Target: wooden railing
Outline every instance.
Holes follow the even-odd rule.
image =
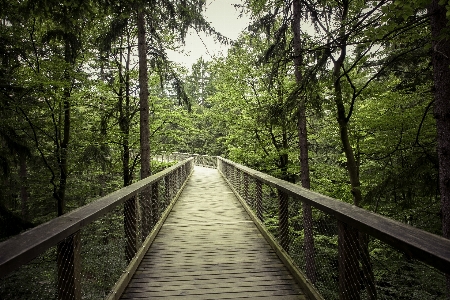
[[[308,291],[311,298],[338,299],[445,299],[448,295],[446,280],[449,276],[450,264],[450,241],[441,237],[317,193],[257,171],[220,157],[211,157],[171,152],[171,161],[187,159],[176,165],[146,179],[108,195],[90,204],[35,228],[0,244],[0,298],[20,292],[23,299],[27,294],[11,288],[19,286],[28,290],[30,297],[39,292],[42,298],[81,299],[117,298],[126,284],[174,203],[195,164],[217,167],[267,239],[287,265],[297,265],[291,271],[314,288]]]
[[[194,154],[175,152],[162,152],[153,156],[153,159],[157,161],[164,162],[181,161],[186,159],[190,157],[194,157],[194,164],[198,166],[208,167],[213,168],[217,168],[217,157],[215,156],[203,155],[198,154]]]
[[[298,185],[281,180],[225,159],[218,156],[218,169],[244,204],[259,227],[264,227],[263,231],[269,231],[280,256],[284,256],[286,260],[293,260],[307,280],[313,284],[325,299],[407,299],[448,299],[449,294],[446,278],[450,278],[450,240],[418,229],[357,207],[305,189]],[[381,259],[378,255],[390,255],[387,259]],[[395,287],[394,281],[404,283]]]
[[[194,166],[194,158],[189,158],[156,174],[101,198],[96,201],[0,243],[0,299],[27,299],[38,298],[79,299],[83,298],[92,299],[104,298],[119,281],[118,290],[125,285],[131,268],[138,263],[139,255],[150,244],[149,240],[159,228],[182,189]],[[26,278],[33,278],[29,282]],[[113,293],[110,297],[115,298]]]

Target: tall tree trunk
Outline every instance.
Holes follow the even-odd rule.
[[[121,132],[122,156],[122,169],[123,185],[128,187],[132,182],[132,172],[130,169],[130,148],[129,144],[130,124],[131,117],[130,106],[130,69],[131,48],[129,44],[129,38],[127,37],[128,42],[125,66],[125,70],[123,70],[123,54],[120,50],[120,60],[118,65],[119,69],[119,82],[118,99],[119,121],[119,127]]]
[[[149,139],[150,135],[149,122],[149,103],[148,99],[149,95],[148,86],[147,52],[145,22],[145,15],[143,11],[139,9],[138,16],[138,20],[137,24],[138,28],[138,45],[139,67],[139,85],[140,91],[139,95],[140,99],[139,103],[140,107],[140,142],[141,164],[141,179],[145,178],[151,175],[150,158],[150,143]]]
[[[447,10],[445,6],[439,5],[439,0],[433,0],[429,8],[431,24],[432,44],[432,58],[434,82],[434,116],[436,120],[437,134],[437,151],[439,162],[439,185],[441,201],[442,224],[443,236],[450,239],[450,41],[448,33],[443,33],[448,27],[448,20],[446,16]],[[447,298],[450,299],[450,275],[447,275]]]
[[[80,285],[81,281],[80,272],[80,247],[81,243],[79,231],[60,242],[57,247],[58,291],[58,299],[81,299],[81,292]],[[71,90],[70,86],[65,86],[63,92],[63,124],[62,132],[63,136],[58,138],[60,142],[59,146],[59,150],[57,154],[60,171],[59,186],[56,192],[58,211],[58,216],[64,215],[66,207],[65,198],[68,173],[68,151],[70,139],[71,113],[71,105],[70,100],[71,94]],[[74,66],[75,62],[75,56],[68,37],[65,37],[65,61],[68,66]],[[67,85],[71,85],[71,75],[67,69],[64,76]],[[66,27],[66,33],[71,29]]]
[[[107,176],[107,165],[105,161],[101,161],[101,174],[98,179],[100,181],[99,196],[102,197],[106,195],[107,193],[107,184],[106,184],[108,179]],[[103,137],[107,137],[107,120],[102,120],[101,123],[102,123],[101,127],[100,132]],[[102,143],[101,148],[104,153],[106,153],[108,146],[106,143]],[[84,205],[84,200],[83,203]]]
[[[21,180],[21,193],[20,191],[21,199],[21,213],[22,219],[27,220],[28,220],[28,183],[27,176],[28,178],[27,165],[27,159],[26,154],[20,152],[19,157],[19,176]]]
[[[151,175],[150,158],[150,143],[149,139],[150,135],[149,128],[149,107],[148,98],[149,94],[148,87],[147,52],[145,22],[145,15],[141,7],[138,11],[138,18],[137,22],[138,32],[138,45],[139,67],[139,72],[140,102],[140,134],[141,180]],[[140,193],[141,200],[142,216],[142,239],[144,240],[151,231],[153,222],[152,204],[151,189],[147,189]]]
[[[446,17],[446,8],[438,4],[439,0],[433,0],[430,8],[433,51],[432,56],[434,79],[434,116],[436,120],[437,132],[437,149],[439,161],[439,183],[441,200],[443,236],[450,239],[450,42],[449,37],[441,37],[443,29],[447,29],[448,20]]]
[[[347,52],[347,36],[344,25],[347,21],[349,6],[349,1],[343,1],[340,36],[337,40],[341,43],[338,46],[340,50],[339,58],[334,61],[333,77],[334,83],[334,96],[337,112],[337,118],[342,146],[346,157],[347,165],[347,169],[350,181],[354,205],[360,207],[362,199],[361,187],[359,173],[359,166],[349,139],[348,125],[350,120],[351,115],[346,113],[343,98],[342,85],[341,80],[343,67]],[[350,228],[343,230],[344,226],[340,226],[340,239],[339,243],[346,243],[340,248],[350,245],[355,248],[353,249],[354,257],[347,257],[347,254],[340,258],[340,269],[350,270],[352,274],[345,274],[341,280],[340,288],[345,288],[346,276],[354,277],[350,280],[362,280],[366,287],[368,297],[373,300],[377,299],[377,294],[372,267],[370,261],[370,256],[368,248],[368,238],[366,234],[354,230]],[[358,269],[354,267],[347,268],[346,264],[359,266],[349,259],[359,261],[362,269],[362,277]],[[341,299],[347,299],[345,292],[341,290]],[[356,294],[350,298],[359,297],[359,288]],[[352,106],[355,100],[356,99],[352,99]]]
[[[306,98],[299,93],[298,116],[298,142],[300,154],[301,182],[303,187],[310,190],[310,178],[308,152],[307,124],[306,119]],[[315,256],[314,246],[312,212],[311,206],[303,202],[302,204],[304,233],[305,261],[306,275],[314,285],[316,281]],[[298,89],[301,86],[303,79],[302,69],[303,63],[300,26],[301,16],[301,0],[293,0],[293,17],[291,26],[293,34],[293,53],[294,71]]]
[[[122,154],[122,169],[123,185],[127,186],[131,184],[133,180],[132,168],[130,168],[130,152],[129,137],[131,124],[132,114],[130,106],[130,66],[131,54],[130,35],[127,30],[127,48],[125,66],[125,70],[123,70],[123,51],[120,50],[120,59],[118,63],[119,79],[118,101],[119,119],[119,127],[121,132]],[[124,230],[126,238],[125,256],[128,262],[130,262],[137,252],[138,241],[137,214],[137,204],[136,197],[132,197],[124,203]],[[120,48],[123,49],[123,40],[121,39]]]
[[[65,197],[68,173],[68,150],[70,138],[71,114],[70,93],[70,87],[64,87],[63,96],[63,126],[62,131],[63,135],[61,140],[60,138],[59,151],[57,153],[60,171],[59,185],[56,192],[57,206],[57,212],[59,217],[65,213]],[[73,63],[72,53],[69,39],[66,39],[65,44],[65,62],[72,65]],[[70,80],[70,76],[66,70],[65,78],[68,84]]]

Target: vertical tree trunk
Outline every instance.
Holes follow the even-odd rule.
[[[130,70],[131,48],[129,38],[127,35],[127,49],[125,65],[125,70],[123,70],[123,54],[121,49],[120,54],[120,60],[118,65],[119,71],[118,109],[119,111],[119,127],[121,132],[122,156],[122,169],[123,185],[128,187],[132,182],[132,172],[130,169],[130,151],[129,140],[131,115],[130,106]]]
[[[65,239],[58,244],[57,251],[58,287],[58,295],[59,299],[81,299],[81,295],[80,284],[81,280],[80,257],[80,235],[77,233],[72,236]],[[56,155],[58,160],[60,172],[59,185],[55,194],[57,201],[57,212],[59,217],[64,214],[66,208],[65,197],[68,174],[68,151],[70,139],[71,113],[71,105],[70,101],[71,93],[71,77],[69,70],[65,70],[64,78],[68,86],[64,87],[63,93],[62,130],[62,138],[61,135],[61,128],[59,129],[57,151]],[[68,37],[65,38],[65,49],[64,58],[68,66],[74,66],[75,62],[75,57]],[[67,33],[70,29],[66,28]]]
[[[145,22],[145,13],[139,8],[138,13],[137,28],[138,26],[138,45],[139,67],[139,85],[140,91],[139,95],[140,99],[140,139],[141,173],[141,180],[151,175],[150,160],[150,148],[149,139],[150,135],[149,128],[149,107],[148,98],[149,94],[148,87],[147,52]],[[140,197],[142,216],[142,240],[144,240],[151,231],[152,227],[152,205],[151,188],[148,188],[141,192]]]
[[[149,139],[150,135],[149,126],[149,103],[148,99],[149,95],[148,86],[147,52],[145,22],[145,15],[143,11],[139,10],[138,15],[138,20],[137,24],[138,28],[138,45],[139,67],[139,85],[140,91],[139,95],[140,101],[139,100],[140,110],[140,142],[141,164],[141,179],[145,178],[151,175],[150,160],[150,143]]]
[[[361,279],[365,284],[369,299],[377,299],[377,295],[373,272],[370,261],[368,246],[368,238],[365,234],[346,230],[344,223],[340,228],[340,237],[344,246],[339,247],[353,247],[353,249],[346,249],[342,248],[343,257],[340,257],[340,265],[341,263],[340,272],[345,272],[345,274],[340,274],[341,299],[353,299],[359,296],[359,289],[349,282],[348,278],[352,277],[352,281],[359,282]],[[350,181],[354,205],[360,207],[362,200],[362,195],[360,185],[359,168],[349,137],[348,126],[350,117],[346,113],[343,98],[342,85],[341,81],[343,65],[346,57],[347,45],[347,37],[344,24],[347,22],[347,17],[349,6],[349,1],[343,1],[340,36],[338,45],[340,52],[338,59],[334,60],[333,78],[334,82],[334,96],[337,112],[337,117],[339,128],[341,142],[347,161],[347,169]],[[346,294],[345,287],[350,284],[347,289],[351,291],[351,294]],[[358,260],[362,268],[362,279],[359,269]],[[347,251],[351,251],[355,254],[349,257]],[[354,242],[350,243],[344,242],[348,239]]]
[[[306,100],[304,96],[300,95],[299,97],[298,112],[298,139],[300,155],[301,179],[302,187],[310,190],[310,184],[308,150],[307,123],[306,120]],[[306,270],[306,274],[310,281],[314,284],[316,280],[315,259],[313,232],[312,210],[310,205],[303,202],[302,204],[304,235],[304,239]],[[301,0],[293,0],[293,17],[291,25],[293,34],[293,51],[294,71],[298,89],[301,86],[303,79],[302,69],[303,65],[301,39],[300,33],[301,9]]]
[[[19,176],[21,180],[21,193],[20,191],[21,199],[21,215],[24,220],[28,220],[28,183],[27,176],[28,178],[27,168],[27,159],[26,154],[21,153],[20,155],[19,153]]]
[[[59,217],[65,213],[65,197],[68,173],[68,150],[70,138],[71,114],[71,109],[70,98],[71,94],[70,87],[64,87],[63,96],[63,126],[62,131],[63,135],[61,140],[60,136],[57,138],[60,139],[59,146],[59,150],[57,154],[60,172],[59,184],[58,188],[56,192],[57,206],[57,212]],[[71,65],[75,64],[74,63],[70,42],[67,38],[65,41],[65,62]],[[64,75],[68,85],[70,82],[70,76],[67,69]]]
[[[429,8],[431,24],[432,44],[432,57],[434,84],[434,116],[436,120],[437,134],[437,151],[439,162],[439,185],[441,201],[442,224],[443,236],[450,239],[450,40],[447,33],[443,33],[448,27],[448,20],[446,16],[447,10],[445,6],[439,5],[439,0],[433,0]],[[447,275],[447,298],[450,299],[450,275]]]
[[[59,161],[60,175],[59,184],[56,196],[57,198],[57,210],[58,216],[64,215],[65,211],[65,197],[67,181],[68,173],[68,150],[70,134],[70,102],[69,100],[70,94],[67,90],[64,92],[63,115],[63,138],[60,144],[59,155]]]
[[[337,112],[337,121],[338,121],[340,137],[343,149],[346,157],[347,165],[347,169],[349,176],[354,205],[359,207],[362,200],[362,196],[360,186],[359,173],[353,149],[350,143],[348,131],[348,126],[349,120],[346,114],[343,98],[341,79],[341,71],[346,55],[346,41],[343,41],[341,47],[340,46],[341,52],[340,57],[335,61],[333,73],[334,87],[334,96]]]
[[[433,51],[432,57],[434,80],[434,116],[436,120],[437,132],[437,149],[439,161],[439,183],[441,199],[442,219],[443,236],[450,239],[450,41],[448,37],[441,37],[442,31],[447,28],[448,21],[446,17],[446,8],[438,4],[438,0],[433,0],[430,8]]]
[[[349,176],[354,205],[360,207],[362,200],[362,195],[360,186],[359,167],[352,147],[350,142],[348,130],[349,117],[346,114],[343,98],[341,78],[341,72],[346,56],[346,38],[344,36],[340,39],[341,43],[340,48],[341,52],[339,58],[334,63],[333,75],[334,85],[334,97],[337,110],[337,117],[341,141],[347,162],[347,169]],[[372,266],[371,268],[370,257],[368,247],[368,237],[363,233],[358,233],[358,242],[353,245],[354,249],[353,250],[357,255],[352,258],[361,261],[363,280],[365,283],[367,292],[369,299],[377,299],[377,295]],[[358,270],[353,276],[359,280],[361,277]],[[346,14],[344,14],[342,20],[346,20]],[[347,258],[343,261],[347,263],[348,259]],[[347,8],[344,8],[344,12],[346,12]]]

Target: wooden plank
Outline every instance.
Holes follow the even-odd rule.
[[[234,290],[233,288],[228,289],[219,287],[211,290],[207,289],[179,290],[175,290],[173,291],[169,290],[147,291],[135,291],[129,292],[121,299],[132,299],[145,297],[146,298],[170,298],[177,296],[194,296],[199,297],[196,299],[205,299],[205,297],[201,297],[206,295],[206,299],[219,299],[236,298],[243,297],[244,295],[248,298],[252,299],[263,296],[265,297],[272,296],[274,300],[278,296],[290,295],[303,296],[304,295],[294,291],[290,290],[278,290],[268,291],[254,290],[250,288],[241,290],[239,289]]]
[[[167,296],[167,295],[162,296],[160,295],[140,293],[135,294],[131,294],[122,299],[145,299],[154,298],[159,299],[163,298],[178,299],[188,300],[219,299],[253,299],[288,300],[306,300],[305,295],[269,295],[266,293],[253,293],[244,295],[235,293],[230,293],[199,295],[188,295],[184,294]]]
[[[286,281],[281,278],[265,277],[266,280],[264,281],[259,277],[237,277],[217,278],[205,277],[203,278],[197,277],[194,283],[192,283],[192,279],[172,281],[170,287],[167,283],[167,280],[162,279],[158,280],[150,280],[146,279],[140,280],[135,280],[129,284],[129,288],[136,287],[160,287],[169,288],[172,286],[183,286],[187,285],[190,286],[193,284],[204,284],[215,285],[219,284],[223,286],[231,285],[236,286],[246,286],[271,285],[283,285],[287,284]]]
[[[157,223],[152,231],[144,241],[142,246],[136,254],[128,265],[126,269],[121,276],[114,286],[111,292],[106,298],[108,300],[113,300],[117,299],[121,295],[131,279],[130,274],[134,274],[141,261],[156,237],[165,221],[179,198],[191,174],[188,174],[188,178],[183,184],[177,193],[173,198],[171,202],[164,212],[160,219]]]
[[[234,193],[241,204],[255,224],[265,239],[270,245],[277,255],[290,271],[294,277],[297,283],[299,283],[304,290],[307,295],[312,299],[323,299],[311,282],[307,280],[305,276],[297,267],[294,263],[292,259],[288,254],[279,244],[274,238],[268,231],[261,221],[261,216],[260,218],[258,211],[256,215],[240,195],[234,188],[230,181],[225,177],[223,173],[219,170],[227,183]]]
[[[213,169],[196,167],[192,176],[181,196],[132,278],[121,299],[164,298],[173,299],[181,296],[185,299],[238,299],[242,298],[293,299],[306,299],[303,292],[291,274],[265,240],[217,171]]]

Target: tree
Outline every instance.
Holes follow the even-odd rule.
[[[439,0],[432,0],[428,10],[430,15],[432,43],[432,57],[434,84],[434,116],[436,120],[437,136],[437,150],[439,161],[439,184],[441,200],[442,228],[444,237],[450,238],[450,99],[450,38],[448,32],[448,5],[444,6]],[[447,297],[450,297],[450,275],[447,274]]]
[[[138,39],[139,70],[139,85],[140,89],[139,93],[140,121],[140,144],[141,166],[141,180],[151,175],[150,160],[150,148],[149,109],[148,95],[149,97],[148,85],[147,52],[146,35],[146,31],[145,14],[142,8],[138,8],[137,17]]]

